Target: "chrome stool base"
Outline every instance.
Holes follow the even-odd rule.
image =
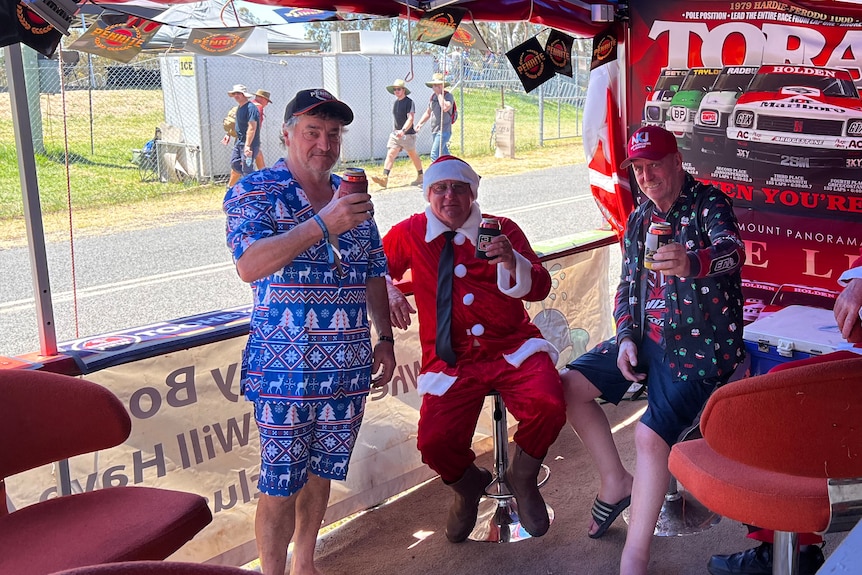
[[[508,432],[506,419],[505,406],[501,397],[495,390],[490,394],[494,400],[494,421],[493,436],[495,460],[493,472],[494,479],[485,490],[485,496],[480,500],[476,524],[468,539],[481,542],[512,543],[533,537],[521,526],[516,499],[502,477],[508,467]],[[546,483],[550,475],[550,468],[543,463],[541,467],[545,474],[538,484],[539,489]],[[554,519],[553,509],[546,504],[551,524]]]
[[[707,530],[719,523],[721,516],[709,510],[686,491],[678,491],[674,493],[667,493],[661,509],[654,533],[657,536],[670,537],[696,534]]]
[[[485,542],[512,543],[533,537],[521,526],[516,502],[513,498],[497,500],[492,498],[483,498],[479,506],[479,513],[476,525],[469,536],[469,540]],[[550,506],[546,505],[551,522],[554,522],[554,511]]]

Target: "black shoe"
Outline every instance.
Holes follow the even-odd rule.
[[[772,558],[773,546],[769,543],[763,543],[757,547],[729,555],[713,555],[708,562],[707,569],[711,575],[772,575]],[[799,575],[815,575],[817,571],[823,564],[825,560],[820,547],[810,544],[806,549],[799,552]]]

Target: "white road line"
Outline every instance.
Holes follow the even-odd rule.
[[[230,263],[220,263],[148,276],[85,288],[77,289],[77,297],[81,299],[101,296],[112,293],[175,281],[181,279],[213,274],[234,270],[234,265]],[[508,210],[489,210],[499,215],[505,217],[558,206],[591,200],[593,199],[591,195],[580,196],[542,202]],[[24,311],[34,308],[35,304],[34,297],[0,303],[0,314],[6,314]],[[73,301],[73,291],[53,293],[52,301],[56,304],[69,302]]]
[[[77,289],[77,297],[80,299],[100,296],[130,289],[137,289],[141,287],[175,281],[181,279],[213,274],[236,269],[232,263],[220,263],[148,276],[85,288]],[[36,301],[32,298],[7,302],[0,304],[0,314],[27,310],[34,307]],[[54,292],[51,299],[55,303],[63,303],[72,301],[73,291]]]

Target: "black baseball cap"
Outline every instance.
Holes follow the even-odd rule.
[[[350,107],[337,99],[325,89],[320,88],[314,89],[300,90],[286,106],[284,117],[284,122],[292,117],[302,115],[321,106],[326,106],[329,108],[328,112],[337,116],[343,120],[344,126],[349,124],[354,120],[354,115]]]

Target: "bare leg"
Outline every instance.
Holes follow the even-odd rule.
[[[632,493],[632,477],[622,464],[613,437],[608,420],[602,408],[595,400],[600,394],[599,390],[588,381],[579,371],[569,370],[561,375],[567,404],[567,418],[589,453],[600,475],[599,499],[612,505]],[[589,532],[594,534],[599,526],[591,519]]]
[[[259,170],[263,169],[265,167],[265,163],[262,152],[260,150],[255,158],[255,161],[256,169]]]
[[[240,178],[241,178],[242,174],[237,172],[231,169],[230,176],[227,186],[229,188],[233,187]]]
[[[408,155],[412,161],[415,168],[418,172],[423,170],[422,162],[418,153],[415,149],[407,151]]]
[[[394,162],[399,153],[400,153],[401,149],[400,147],[389,148],[384,164],[384,170],[391,170],[394,164]]]
[[[621,558],[620,575],[646,575],[649,561],[650,548],[656,523],[670,479],[668,464],[670,446],[650,428],[639,422],[635,431],[635,439],[637,455],[636,470],[633,486],[631,512],[626,541]]]
[[[296,509],[296,531],[294,541],[294,549],[291,564],[291,575],[320,575],[314,564],[314,554],[318,533],[327,507],[330,491],[330,480],[321,478],[309,472],[307,484],[299,491]]]
[[[258,501],[255,520],[255,533],[262,573],[269,575],[284,575],[286,566],[287,550],[295,529],[295,507],[298,496],[305,488],[290,497],[283,497],[261,494]]]

